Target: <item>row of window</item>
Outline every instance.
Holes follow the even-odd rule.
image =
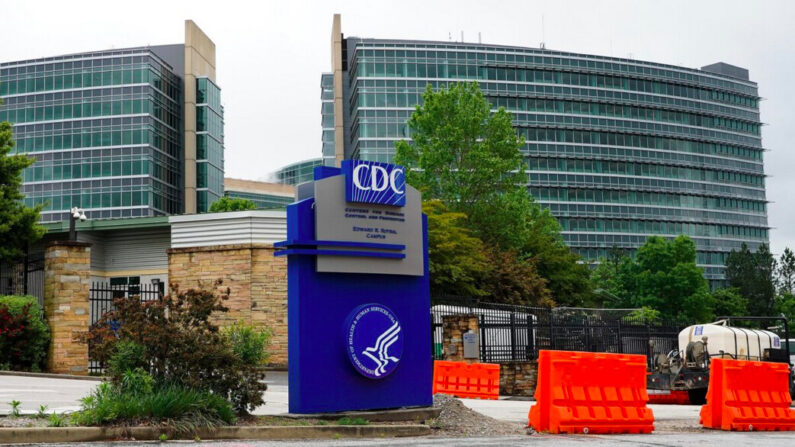
[[[176,129],[180,128],[180,113],[175,110],[168,110],[158,99],[151,98],[125,99],[114,99],[107,101],[87,102],[71,104],[63,104],[4,110],[0,111],[0,121],[8,121],[15,125],[37,121],[45,121],[94,117],[104,117],[118,115],[149,114],[171,127]]]
[[[25,197],[24,202],[28,206],[44,205],[44,211],[67,210],[74,206],[98,208],[142,206],[146,206],[154,203],[153,194],[150,189],[149,191],[143,191],[85,192],[81,194],[67,195],[56,194],[44,196]]]
[[[588,131],[538,128],[519,129],[527,142],[553,142],[578,143],[664,150],[700,154],[728,156],[757,161],[762,161],[763,149],[711,142],[694,141],[676,138],[654,136],[601,131]]]
[[[765,200],[765,193],[763,189],[758,189],[710,183],[700,183],[681,180],[667,180],[651,178],[603,175],[544,173],[537,173],[531,172],[528,176],[528,184],[534,186],[542,186],[602,188],[619,189],[623,190],[628,189],[702,195],[729,195],[744,199],[759,200]]]
[[[653,94],[649,94],[619,90],[609,90],[590,87],[575,87],[544,84],[515,83],[483,81],[479,83],[485,96],[490,97],[560,98],[583,99],[591,101],[603,101],[633,105],[644,105],[738,118],[750,121],[759,121],[759,109],[747,109],[716,102],[697,100]],[[428,84],[435,90],[442,88],[450,88],[457,81],[438,80],[432,79],[428,80],[356,78],[350,102],[354,110],[358,105],[357,93],[395,93],[412,94],[417,100],[407,104],[410,106],[415,103],[420,104],[422,100],[421,96]]]
[[[197,160],[206,160],[217,166],[223,166],[224,159],[223,144],[206,133],[198,133],[196,136],[196,146],[197,150],[196,157]]]
[[[208,78],[198,78],[196,81],[197,85],[196,94],[196,104],[206,104],[220,113],[221,107],[221,100],[220,89]]]
[[[762,227],[767,227],[767,218],[764,214],[753,215],[730,212],[708,211],[686,208],[668,208],[647,206],[587,204],[569,202],[563,203],[552,203],[540,202],[557,218],[567,217],[609,218],[654,220],[705,223],[703,222]]]
[[[77,148],[98,147],[128,145],[151,145],[168,153],[178,155],[178,150],[168,150],[169,145],[167,140],[161,134],[149,129],[109,130],[91,132],[88,128],[80,133],[68,133],[61,135],[54,135],[35,137],[21,137],[16,140],[18,152],[31,152]]]
[[[662,163],[674,165],[695,166],[725,170],[742,171],[753,174],[763,175],[763,165],[759,163],[754,163],[722,158],[665,151],[619,148],[607,146],[597,146],[570,144],[541,144],[527,143],[523,148],[525,155],[533,157],[541,156],[575,158],[593,158],[606,161],[617,160],[640,162]]]
[[[321,160],[310,160],[299,164],[291,165],[276,172],[276,175],[279,183],[294,185],[313,180],[313,176],[314,168],[322,164]],[[329,155],[334,155],[333,152]]]
[[[573,159],[533,157],[526,158],[527,167],[531,170],[540,171],[553,171],[623,175],[654,177],[728,183],[739,183],[756,186],[764,186],[764,176],[733,172],[680,167],[656,164],[632,163],[612,161]]]
[[[479,63],[490,62],[490,65],[519,65],[561,67],[575,71],[580,70],[610,72],[628,75],[671,79],[677,81],[709,85],[718,88],[754,95],[756,91],[755,87],[740,83],[701,74],[685,69],[672,70],[659,64],[645,62],[640,64],[614,58],[612,60],[602,57],[541,50],[478,46],[439,44],[415,44],[408,46],[404,44],[384,44],[364,42],[358,43],[352,66],[355,68],[356,61],[368,58],[388,58],[384,60],[425,59],[453,63]],[[370,47],[403,46],[403,48],[376,49],[363,47]],[[543,54],[530,54],[540,50]],[[474,51],[461,51],[465,49]]]
[[[729,253],[723,252],[709,252],[697,251],[697,265],[725,265],[725,260]],[[611,252],[612,248],[573,248],[574,251],[585,259],[594,260],[594,261],[608,259],[612,256]],[[634,248],[624,248],[619,250],[626,256],[634,256],[636,249]]]
[[[205,106],[197,106],[196,111],[197,131],[202,132],[208,132],[218,139],[222,141],[224,121],[223,123],[223,117],[209,107]]]
[[[584,248],[624,247],[633,248],[639,247],[646,242],[648,235],[608,234],[592,232],[572,232],[562,234],[564,242],[573,249]],[[743,243],[746,243],[752,250],[764,241],[721,239],[697,236],[693,238],[699,251],[723,251],[740,250]],[[671,238],[676,235],[670,235]]]
[[[85,213],[89,220],[131,218],[157,216],[164,215],[164,212],[150,207],[144,208],[130,208],[112,209],[86,210]],[[41,222],[59,222],[68,221],[70,217],[69,212],[53,211],[55,212],[42,212],[40,219]]]
[[[197,178],[197,188],[201,188],[208,189],[218,194],[222,194],[224,190],[224,174],[223,169],[212,165],[205,161],[196,162]]]
[[[379,62],[364,58],[359,58],[355,74],[359,77],[384,77],[459,79],[464,80],[544,83],[571,86],[583,86],[606,89],[613,89],[721,102],[751,108],[758,108],[758,98],[714,89],[693,87],[666,82],[607,75],[518,68],[504,68],[474,64],[467,65],[442,63],[424,63],[406,59],[393,62]]]
[[[551,188],[529,187],[531,193],[537,200],[546,201],[594,202],[626,204],[638,204],[668,207],[678,207],[722,210],[727,209],[750,212],[757,212],[762,213],[766,212],[766,203],[762,201],[744,200],[735,198],[699,196],[625,190],[608,190],[581,188]]]
[[[76,70],[73,74],[65,71],[47,75],[36,74],[35,77],[30,77],[15,79],[8,77],[0,84],[0,96],[72,89],[119,85],[148,83],[174,100],[178,100],[181,96],[181,87],[178,77],[169,72],[162,72],[151,66],[144,65],[139,67],[124,69],[116,67],[104,69],[100,68],[89,71]]]
[[[617,104],[562,100],[517,98],[489,98],[493,107],[504,107],[511,112],[518,111],[556,113],[568,114],[619,117],[642,120],[668,122],[693,126],[717,128],[759,135],[759,125],[743,121],[690,113]]]
[[[740,237],[766,240],[768,236],[768,230],[763,228],[732,225],[720,225],[662,221],[654,221],[619,219],[606,219],[572,218],[563,217],[558,219],[563,231],[583,231],[660,234],[685,234],[690,236],[709,237]]]

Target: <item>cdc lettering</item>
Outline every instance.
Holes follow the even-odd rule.
[[[397,174],[403,174],[403,170],[399,168],[394,168],[390,173],[383,167],[375,165],[359,164],[353,170],[353,181],[356,188],[365,191],[371,190],[376,192],[383,191],[388,187],[396,194],[403,194],[405,190],[400,190],[396,182]],[[367,186],[362,185],[362,177],[366,177],[369,169],[370,184]],[[361,172],[363,170],[366,172]]]

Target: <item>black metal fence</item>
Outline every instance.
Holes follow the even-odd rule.
[[[163,293],[158,284],[113,285],[105,283],[92,283],[90,289],[89,301],[90,307],[90,319],[92,328],[95,324],[101,321],[105,313],[114,309],[114,301],[119,298],[132,299],[137,299],[143,301],[147,301],[158,300],[162,298]],[[89,342],[89,373],[101,373],[104,369],[104,365],[93,359],[92,352],[92,347]]]
[[[44,255],[41,253],[32,253],[18,259],[4,262],[0,262],[0,295],[28,295],[37,297],[39,301],[40,306],[43,306],[44,288]]]
[[[433,343],[433,351],[435,359],[443,359],[444,355],[442,320],[445,315],[473,314],[478,316],[479,329],[480,361],[493,363],[535,360],[542,349],[595,352],[644,354],[649,357],[657,353],[666,353],[678,347],[677,334],[688,324],[672,323],[653,323],[647,320],[641,310],[628,309],[543,308],[478,302],[470,304],[446,300],[441,302],[435,301],[431,308]]]

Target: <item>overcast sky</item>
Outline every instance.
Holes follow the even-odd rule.
[[[795,247],[795,177],[790,174],[795,165],[795,1],[530,1],[463,0],[453,1],[413,0],[391,1],[217,1],[137,0],[132,2],[0,0],[3,21],[0,27],[0,62],[111,48],[178,43],[184,42],[183,19],[193,19],[217,45],[217,75],[226,112],[226,176],[258,180],[287,163],[320,156],[320,73],[330,70],[330,29],[333,12],[342,13],[342,29],[346,36],[435,40],[461,40],[477,42],[479,32],[484,43],[537,47],[543,39],[549,49],[633,58],[697,68],[720,60],[749,69],[751,79],[759,84],[763,128],[768,200],[772,250],[779,254],[784,246]]]

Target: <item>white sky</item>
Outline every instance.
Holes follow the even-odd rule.
[[[760,86],[764,146],[769,150],[765,161],[771,231],[773,253],[780,253],[786,245],[795,248],[795,178],[789,174],[795,165],[795,154],[791,142],[795,141],[795,1],[683,1],[679,0],[595,1],[400,0],[396,1],[205,1],[201,0],[69,1],[0,0],[0,62],[112,48],[179,43],[184,41],[183,20],[192,18],[217,45],[217,74],[226,113],[226,175],[237,178],[260,179],[287,163],[320,156],[320,73],[330,69],[330,28],[333,12],[342,13],[342,29],[346,36],[435,40],[459,40],[463,30],[465,41],[476,42],[480,31],[483,42],[536,47],[543,39],[549,49],[624,57],[695,67],[721,61],[750,69],[750,78]]]

